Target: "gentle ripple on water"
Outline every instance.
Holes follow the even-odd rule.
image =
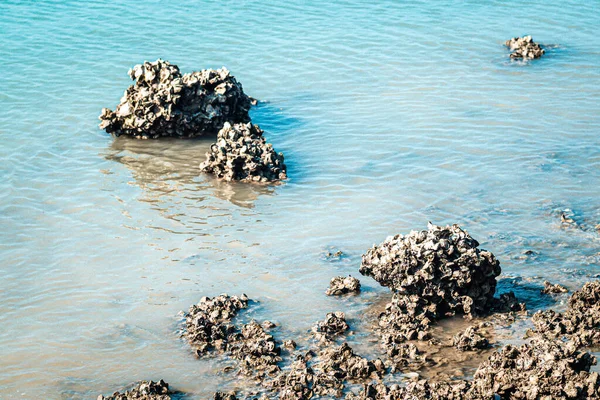
[[[179,313],[204,295],[245,293],[261,301],[249,316],[278,322],[280,337],[303,336],[315,320],[336,309],[346,310],[356,327],[367,327],[364,310],[384,300],[386,291],[367,278],[363,296],[344,300],[326,298],[323,293],[332,275],[357,273],[361,253],[390,234],[423,228],[428,220],[441,224],[458,222],[500,258],[506,276],[499,289],[516,291],[533,309],[555,306],[536,295],[543,279],[563,282],[573,289],[600,272],[599,237],[593,229],[563,229],[559,212],[569,208],[578,222],[592,228],[599,220],[600,53],[597,31],[600,7],[575,1],[409,2],[351,0],[329,4],[317,2],[200,1],[166,5],[161,2],[4,1],[0,3],[1,72],[0,77],[0,123],[2,167],[0,185],[0,273],[0,398],[94,398],[138,379],[161,378],[201,399],[220,388],[239,388],[244,383],[219,373],[220,360],[197,361],[178,336]],[[283,186],[265,187],[223,183],[197,173],[211,139],[148,141],[112,139],[96,128],[101,107],[114,107],[130,81],[125,73],[133,64],[160,57],[179,65],[183,71],[227,65],[250,95],[263,101],[251,113],[278,151],[285,152],[290,178]],[[506,38],[527,33],[550,48],[543,59],[527,63],[509,61],[502,43]],[[363,328],[350,341],[366,354],[377,351]],[[326,262],[321,255],[328,246],[342,248],[349,256],[340,263]]]

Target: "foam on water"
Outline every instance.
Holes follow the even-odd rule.
[[[250,315],[278,322],[281,336],[301,336],[329,311],[345,310],[357,326],[365,325],[364,309],[386,297],[386,290],[363,278],[363,296],[339,301],[323,295],[331,276],[357,273],[361,253],[390,234],[425,228],[427,222],[460,224],[500,259],[506,278],[499,289],[516,290],[535,308],[549,306],[535,294],[544,279],[562,282],[574,290],[600,271],[599,235],[592,227],[600,221],[600,146],[600,39],[597,34],[600,9],[591,2],[564,1],[428,2],[367,1],[319,2],[202,1],[171,4],[155,2],[4,1],[0,2],[0,124],[2,164],[0,186],[0,398],[88,398],[111,392],[135,380],[161,378],[201,399],[218,389],[240,387],[243,383],[219,373],[220,360],[197,360],[178,336],[179,312],[205,295],[245,293],[261,302]],[[252,96],[263,101],[251,114],[277,150],[285,153],[290,179],[284,186],[268,187],[221,183],[197,172],[210,141],[135,141],[125,138],[113,139],[96,128],[101,107],[114,107],[130,82],[126,71],[135,64],[160,57],[178,65],[183,72],[226,65]],[[526,33],[548,48],[544,58],[527,63],[510,61],[503,40]],[[327,246],[338,246],[350,256],[334,264],[321,257]],[[566,209],[584,229],[561,227],[560,214]],[[358,331],[354,343],[372,338]]]

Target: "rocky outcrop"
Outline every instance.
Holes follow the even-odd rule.
[[[264,327],[253,321],[243,326],[240,333],[233,334],[229,339],[229,354],[234,358],[240,361],[240,372],[245,375],[252,375],[262,380],[267,375],[272,375],[280,371],[277,364],[282,361],[281,355],[281,349],[275,340],[273,336],[266,332]]]
[[[533,59],[541,57],[545,52],[543,48],[538,44],[533,41],[531,36],[529,35],[520,38],[518,37],[513,38],[506,41],[505,44],[511,52],[510,57],[512,58]]]
[[[363,256],[360,273],[372,277],[382,285],[387,286],[400,295],[417,297],[433,317],[438,318],[459,314],[472,315],[485,314],[492,302],[496,287],[496,278],[501,272],[499,263],[492,253],[478,248],[479,243],[457,225],[441,227],[429,223],[428,230],[422,231],[414,231],[407,235],[398,235],[388,238],[381,244],[372,248]]]
[[[149,381],[143,381],[138,384],[129,390],[122,392],[124,393],[116,392],[109,396],[98,396],[97,400],[171,400],[170,392],[168,383],[161,380],[157,382]]]
[[[541,291],[542,294],[556,294],[567,293],[569,289],[562,285],[558,284],[553,284],[548,281],[544,281],[544,287]]]
[[[217,142],[211,145],[210,151],[206,153],[206,161],[200,164],[200,169],[204,172],[212,174],[221,179],[228,181],[270,182],[287,179],[285,163],[283,153],[276,153],[271,144],[267,143],[263,135],[263,131],[256,125],[248,123],[231,124],[225,123],[223,127],[218,133]]]
[[[360,282],[358,279],[351,276],[346,277],[342,276],[338,276],[331,279],[329,287],[326,292],[327,296],[338,296],[350,293],[359,293],[361,288]]]
[[[319,321],[313,326],[312,331],[315,337],[320,342],[318,343],[326,344],[332,341],[339,336],[346,332],[349,328],[345,318],[345,314],[342,312],[335,312],[333,313],[328,313],[324,321]]]
[[[192,346],[196,349],[196,353],[200,356],[205,354],[212,349],[225,351],[230,340],[230,336],[237,330],[230,322],[233,317],[242,309],[247,308],[249,298],[245,295],[238,297],[224,294],[213,298],[203,297],[198,304],[191,306],[186,317],[186,329],[184,335]]]
[[[126,91],[115,111],[104,108],[100,116],[100,128],[115,136],[127,135],[140,139],[150,139],[162,137],[193,137],[217,133],[227,121],[234,123],[243,123],[251,121],[248,113],[253,100],[244,93],[242,86],[230,73],[226,68],[215,70],[211,69],[182,74],[177,66],[160,59],[154,62],[147,62],[135,66],[129,71],[129,75],[135,82]]]

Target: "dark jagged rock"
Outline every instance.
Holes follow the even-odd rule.
[[[573,340],[582,346],[596,345],[600,343],[600,281],[592,281],[587,283],[579,290],[573,293],[568,302],[568,308],[563,314],[552,310],[539,311],[533,315],[534,330],[529,332],[528,335],[541,335],[547,338],[564,338]]]
[[[429,382],[425,380],[411,381],[405,386],[400,386],[396,384],[389,386],[382,383],[376,384],[365,384],[362,389],[358,394],[350,393],[346,396],[346,400],[452,400],[464,399],[474,400],[474,398],[464,396],[470,387],[469,382],[464,381],[442,382]]]
[[[282,350],[277,344],[273,336],[267,333],[261,325],[254,321],[244,325],[241,331],[230,336],[229,341],[229,353],[232,357],[241,361],[240,372],[246,375],[253,375],[259,378],[279,372],[279,368],[277,365],[282,359],[280,355]]]
[[[568,292],[568,288],[559,284],[553,284],[548,281],[544,281],[544,287],[541,291],[542,294],[555,294],[566,293]]]
[[[203,297],[198,304],[191,306],[186,317],[186,329],[184,335],[200,356],[212,349],[226,351],[230,337],[237,329],[228,322],[242,309],[247,308],[248,302],[248,298],[245,294],[239,297],[224,294],[213,298]]]
[[[520,313],[526,311],[526,304],[518,301],[513,291],[501,294],[498,299],[494,298],[491,305],[491,311],[499,313]]]
[[[302,357],[293,363],[289,371],[283,372],[272,381],[269,385],[271,389],[279,390],[279,400],[301,400],[310,399],[316,396],[328,396],[341,397],[344,386],[343,382],[335,376],[314,370],[307,365],[307,360]]]
[[[282,180],[287,178],[283,154],[275,152],[271,144],[266,143],[262,130],[256,125],[249,123],[230,124],[226,122],[217,135],[217,142],[211,145],[210,151],[206,153],[206,161],[200,164],[200,169],[204,172],[214,174],[217,178],[229,181],[242,181],[265,182]]]
[[[356,293],[360,292],[361,287],[360,282],[358,279],[350,276],[346,277],[342,276],[338,276],[331,279],[329,288],[326,292],[327,295],[332,296],[336,296],[343,295],[349,293]]]
[[[226,68],[204,70],[181,75],[177,66],[160,59],[154,62],[146,62],[136,66],[129,71],[129,76],[136,82],[127,89],[115,111],[104,108],[100,117],[100,128],[115,136],[125,135],[144,139],[168,136],[173,137],[193,137],[208,134],[216,134],[223,126],[226,121],[243,123],[251,121],[248,113],[253,100],[244,93],[242,87]]]
[[[346,321],[344,312],[335,312],[333,313],[328,313],[324,321],[318,321],[312,329],[316,339],[321,343],[325,344],[331,342],[336,337],[342,334],[348,330],[349,326]]]
[[[123,392],[124,393],[116,392],[110,396],[98,396],[97,400],[170,400],[172,392],[169,391],[169,384],[161,380],[157,382],[149,381],[143,381],[141,382],[131,389]]]
[[[386,304],[386,309],[379,316],[378,330],[381,336],[381,343],[389,357],[394,357],[405,352],[397,347],[408,340],[428,340],[431,336],[429,330],[433,318],[435,318],[435,312],[433,307],[417,295],[407,296],[403,296],[395,294],[390,303]]]
[[[487,361],[480,365],[473,378],[472,388],[469,393],[472,398],[492,399],[496,394],[502,399],[528,400],[533,399],[585,399],[600,398],[600,381],[597,373],[590,373],[590,367],[596,364],[596,358],[589,353],[577,351],[577,347],[573,342],[565,343],[557,341],[534,339],[528,344],[524,344],[519,347],[508,345],[501,350],[494,353]]]
[[[509,49],[512,53],[510,55],[511,58],[515,58],[532,59],[541,57],[545,52],[539,44],[535,43],[530,35],[521,38],[517,37],[508,40],[504,43]]]
[[[235,392],[223,393],[225,392],[216,392],[213,397],[213,400],[238,400],[236,396]]]
[[[490,347],[489,340],[480,334],[480,328],[476,326],[469,326],[465,331],[458,334],[453,337],[453,346],[461,351],[472,351],[478,349],[484,349]]]
[[[293,340],[289,339],[291,340],[285,340],[282,345],[282,347],[290,352],[291,352],[297,348],[297,343]]]
[[[485,314],[493,300],[496,286],[496,278],[501,272],[499,263],[492,253],[478,248],[479,243],[457,225],[442,227],[429,224],[427,231],[414,231],[407,235],[397,235],[386,239],[381,245],[372,247],[363,257],[360,272],[364,275],[370,276],[383,285],[402,295],[416,295],[428,303],[428,307],[436,318],[458,314]]]
[[[371,378],[378,378],[386,371],[383,362],[379,359],[372,361],[355,354],[353,350],[347,343],[343,343],[341,346],[326,348],[319,354],[321,361],[319,367],[327,374],[332,375],[341,380],[354,380]]]

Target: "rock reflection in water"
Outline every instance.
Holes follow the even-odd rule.
[[[274,193],[274,189],[268,186],[223,182],[200,172],[199,164],[205,159],[205,155],[214,139],[186,139],[136,140],[125,137],[119,137],[112,142],[104,157],[109,160],[119,162],[132,171],[134,183],[144,190],[147,196],[145,200],[151,202],[159,201],[161,197],[176,193],[183,198],[190,199],[201,202],[208,196],[214,196],[220,199],[226,200],[240,207],[252,208],[256,199],[261,195],[270,195]]]

